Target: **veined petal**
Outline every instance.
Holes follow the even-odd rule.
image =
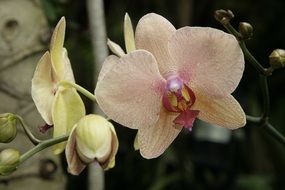
[[[111,131],[112,137],[111,147],[111,151],[108,158],[105,161],[104,159],[104,163],[100,163],[103,169],[106,170],[113,168],[115,165],[115,156],[117,153],[119,144],[116,132],[112,124],[109,121],[109,127]]]
[[[77,153],[76,148],[76,136],[75,129],[76,131],[76,127],[75,125],[71,132],[67,142],[65,152],[66,158],[68,165],[68,172],[74,175],[79,175],[83,170],[86,166],[86,164],[82,162]]]
[[[51,61],[49,52],[46,52],[39,61],[38,63],[32,79],[31,95],[38,110],[42,117],[48,125],[52,125],[53,124],[51,112],[52,108],[52,103],[54,99],[54,88],[53,83],[52,72]]]
[[[62,17],[55,28],[51,39],[50,50],[51,57],[52,63],[53,68],[55,72],[59,78],[60,81],[63,74],[65,69],[64,66],[65,66],[63,62],[63,47],[65,35],[66,22],[64,17]]]
[[[52,110],[52,117],[54,124],[54,128],[53,137],[58,137],[69,133],[74,125],[85,115],[85,108],[83,103],[80,97],[74,88],[63,88],[61,87],[56,94],[55,99],[53,103]],[[65,143],[61,143],[54,146],[54,153],[57,154],[61,153],[64,149]]]
[[[109,72],[113,67],[114,66],[117,64],[118,64],[119,60],[119,57],[112,55],[111,55],[107,57],[104,62],[100,71],[97,82],[101,81],[103,79],[107,72]]]
[[[169,44],[169,49],[175,62],[177,71],[182,79],[189,81],[197,86],[206,93],[215,96],[223,96],[232,93],[236,88],[242,76],[244,68],[244,59],[242,51],[237,41],[234,36],[213,28],[191,27],[185,27],[176,31],[174,35],[173,35]]]
[[[172,59],[169,54],[168,44],[171,37],[176,30],[172,24],[162,16],[152,13],[146,15],[140,19],[136,28],[135,36],[136,48],[139,49],[144,49],[152,53],[156,59],[158,63],[159,69],[163,76],[165,77],[172,72],[173,68],[173,63]]]
[[[175,125],[173,122],[175,118],[176,118],[178,114],[176,113],[171,113],[162,108],[160,114],[160,116],[158,122],[154,125],[148,128],[143,128],[138,130],[138,143],[140,152],[143,157],[148,159],[155,158],[159,156],[167,149],[177,136],[180,132],[182,130],[182,126]]]
[[[136,49],[135,44],[134,33],[131,20],[128,14],[129,13],[126,13],[124,19],[124,36],[126,49],[127,53],[131,53],[130,52],[135,50]]]
[[[198,117],[200,119],[209,123],[215,124],[230,129],[236,129],[245,126],[246,122],[246,117],[244,112],[240,105],[231,94],[225,97],[219,98],[212,97],[206,96],[201,93],[196,93],[196,101],[194,105],[193,104],[193,109],[201,110],[200,111]]]
[[[138,129],[138,128],[151,126],[158,120],[161,104],[162,95],[166,82],[162,77],[159,72],[156,61],[152,54],[144,50],[136,50],[122,57],[119,61],[110,71],[106,73],[104,78],[100,81],[98,81],[95,91],[96,100],[101,108],[109,117],[117,122],[130,128]]]

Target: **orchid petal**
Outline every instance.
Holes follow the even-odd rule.
[[[64,73],[63,71],[61,78],[62,76],[61,80],[70,81],[68,82],[75,83],[75,81],[74,77],[73,72],[70,61],[68,57],[68,53],[66,49],[64,48],[63,47],[62,54],[63,60],[62,64],[64,65]]]
[[[115,156],[117,153],[119,144],[116,132],[113,125],[109,121],[109,125],[108,125],[110,129],[112,136],[111,149],[111,153],[110,153],[108,158],[103,162],[105,163],[101,163],[103,169],[106,170],[113,168],[115,165]]]
[[[113,67],[113,65],[114,67],[117,63],[118,65],[119,59],[117,56],[111,55],[107,57],[104,62],[100,71],[97,82],[101,81],[105,76],[107,72],[109,72]]]
[[[50,51],[52,63],[53,68],[56,74],[59,79],[57,80],[61,80],[61,78],[64,72],[65,68],[64,69],[65,64],[63,64],[64,60],[63,55],[63,47],[65,35],[66,22],[64,17],[62,17],[55,28],[51,39]]]
[[[66,145],[65,153],[68,166],[68,172],[74,175],[79,175],[83,170],[86,166],[86,164],[82,162],[77,153],[76,148],[76,127],[75,125],[71,132]]]
[[[143,157],[148,159],[155,158],[161,155],[169,146],[174,140],[180,132],[182,130],[182,126],[178,126],[173,123],[174,119],[179,115],[175,113],[171,113],[162,108],[160,114],[159,120],[158,121],[155,125],[148,128],[143,128],[138,130],[138,140],[139,148],[140,152]]]
[[[134,33],[130,17],[129,17],[128,13],[126,13],[124,19],[124,36],[126,49],[127,53],[128,53],[135,50],[136,49],[135,44]]]
[[[42,117],[48,125],[52,125],[53,124],[51,112],[52,108],[52,103],[54,99],[54,88],[53,83],[52,72],[50,56],[49,52],[46,52],[39,61],[38,63],[32,79],[32,83],[31,94],[35,104],[38,110]]]
[[[162,77],[159,72],[156,61],[152,54],[144,50],[136,50],[122,57],[119,61],[110,71],[106,73],[104,79],[98,82],[95,91],[96,100],[101,108],[109,117],[117,122],[130,128],[136,129],[153,125],[158,120],[161,104],[162,93],[166,82]]]
[[[81,119],[78,123],[76,138],[77,146],[77,152],[81,155],[81,159],[86,163],[89,163],[96,159],[99,163],[104,162],[108,159],[110,154],[112,150],[112,133],[110,128],[109,127],[109,122],[103,117],[98,115],[90,114]]]
[[[146,15],[140,19],[136,28],[135,39],[137,49],[144,49],[152,53],[156,59],[158,63],[159,69],[163,76],[170,74],[173,66],[173,62],[169,53],[168,46],[168,42],[175,31],[176,31],[173,25],[167,20],[163,17],[153,13],[151,13]]]
[[[52,108],[52,116],[54,124],[54,131],[53,135],[54,137],[58,137],[69,133],[74,125],[81,118],[85,115],[85,108],[83,103],[79,95],[78,94],[75,89],[71,88],[63,88],[58,90],[55,97]],[[57,154],[61,153],[64,149],[65,143],[61,143],[54,146],[54,153]]]
[[[219,98],[210,97],[206,96],[201,93],[200,94],[196,93],[196,101],[194,105],[193,104],[193,109],[199,110],[200,111],[198,117],[200,119],[209,123],[215,124],[229,129],[236,129],[245,126],[246,122],[246,119],[245,114],[239,103],[238,103],[232,95],[229,95],[225,97]]]
[[[236,88],[242,76],[244,68],[244,59],[242,51],[237,41],[234,36],[213,28],[191,27],[185,27],[176,31],[169,43],[169,49],[176,64],[176,70],[184,80],[189,81],[208,94],[215,96],[223,96],[232,93]]]
[[[125,53],[123,49],[116,43],[112,41],[109,39],[107,40],[107,44],[112,53],[113,53],[119,57],[121,57],[125,55]]]

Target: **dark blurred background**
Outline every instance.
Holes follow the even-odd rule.
[[[106,189],[144,190],[181,189],[222,189],[245,190],[262,190],[285,189],[285,149],[260,126],[248,125],[241,130],[217,132],[221,136],[215,140],[202,134],[213,133],[206,128],[200,132],[199,127],[207,124],[197,123],[192,133],[184,130],[166,152],[157,159],[149,160],[144,159],[133,148],[133,142],[136,132],[115,124],[120,143],[119,151],[116,158],[116,167],[106,172],[105,177]],[[285,0],[215,0],[177,0],[173,1],[151,0],[105,0],[105,9],[107,33],[109,38],[123,46],[123,22],[124,14],[128,11],[134,26],[143,15],[150,12],[155,12],[165,17],[177,28],[188,25],[193,26],[203,26],[212,27],[224,30],[222,26],[214,19],[213,12],[217,9],[230,9],[235,13],[235,19],[231,23],[236,27],[239,22],[245,21],[251,23],[254,29],[254,36],[247,44],[249,49],[264,66],[268,67],[268,56],[274,48],[285,48],[285,16],[284,12]],[[68,0],[41,0],[42,5],[49,22],[50,26],[55,26],[60,17],[64,15],[67,20],[67,30],[66,45],[76,78],[78,83],[93,92],[95,86],[92,81],[93,60],[92,50],[86,5],[86,1]],[[239,101],[247,114],[258,116],[262,113],[262,104],[261,93],[257,73],[250,64],[246,64],[246,69],[242,80],[234,95]],[[283,89],[285,85],[285,73],[283,69],[275,72],[269,79],[269,84],[271,99],[270,121],[281,133],[285,134],[285,93]],[[68,189],[87,189],[86,172],[78,177],[69,176]],[[87,108],[91,110],[92,104]]]

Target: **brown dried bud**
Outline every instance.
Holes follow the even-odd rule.
[[[239,25],[239,32],[241,35],[242,40],[247,40],[251,38],[253,34],[253,29],[252,25],[246,22],[240,22]]]
[[[270,54],[269,58],[269,62],[272,68],[275,69],[281,68],[285,67],[285,50],[281,49],[276,49]]]
[[[227,10],[219,9],[221,10],[216,10],[214,14],[215,19],[224,25],[229,23],[230,20],[234,18],[234,15],[231,10]]]

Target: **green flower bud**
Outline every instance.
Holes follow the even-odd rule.
[[[221,23],[224,24],[228,24],[230,20],[234,18],[234,15],[231,10],[227,10],[219,9],[221,10],[216,10],[214,14],[215,19]]]
[[[0,143],[8,143],[12,141],[16,136],[17,132],[17,126],[16,128],[17,123],[17,119],[16,118],[13,114],[9,113],[3,113],[5,114],[0,114]]]
[[[239,25],[239,31],[243,40],[247,40],[251,38],[253,34],[253,29],[252,25],[246,22],[240,22]]]
[[[270,54],[269,58],[269,62],[272,68],[275,69],[281,68],[285,67],[285,50],[281,49],[276,49]]]
[[[6,149],[1,152],[0,153],[0,175],[8,175],[15,171],[17,168],[20,162],[20,154],[18,150],[13,149],[9,148],[11,149]]]

